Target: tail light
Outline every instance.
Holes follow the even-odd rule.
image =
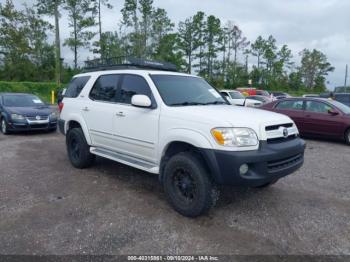
[[[62,110],[63,110],[64,104],[63,102],[62,102],[60,102],[58,106],[59,110],[60,114]]]

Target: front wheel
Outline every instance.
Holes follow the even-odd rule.
[[[1,120],[1,132],[5,135],[9,134],[8,127],[6,120],[3,118]]]
[[[67,148],[69,159],[72,165],[77,168],[81,169],[86,168],[92,165],[94,161],[95,157],[96,156],[90,153],[90,148],[86,141],[84,134],[81,128],[74,128],[69,130],[67,134],[66,141]]]
[[[205,213],[214,205],[218,197],[218,191],[215,190],[215,187],[209,176],[209,175],[202,162],[195,154],[187,152],[180,153],[172,157],[167,163],[164,169],[163,182],[164,190],[168,200],[175,210],[181,214],[188,217],[196,217]]]
[[[345,140],[348,145],[350,145],[350,128],[346,131],[345,136]]]

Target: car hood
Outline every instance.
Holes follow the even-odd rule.
[[[39,107],[6,107],[5,110],[11,114],[18,114],[30,117],[38,116],[46,116],[52,113],[53,111],[50,107],[46,106],[43,106]]]
[[[169,112],[171,116],[197,122],[208,123],[214,127],[250,127],[257,131],[266,126],[284,124],[293,122],[288,116],[260,109],[228,105],[209,105],[207,106],[194,106],[176,107],[172,107]]]

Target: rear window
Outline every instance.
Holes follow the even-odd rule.
[[[73,98],[77,98],[80,93],[90,78],[90,76],[81,76],[83,77],[79,77],[73,78],[67,87],[67,89],[64,95],[64,97]]]

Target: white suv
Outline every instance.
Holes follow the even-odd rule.
[[[178,212],[186,216],[195,217],[208,211],[218,198],[218,185],[264,187],[273,184],[279,179],[296,171],[303,165],[305,142],[298,137],[298,130],[293,121],[287,116],[257,109],[231,106],[218,91],[201,78],[181,73],[143,69],[121,69],[98,71],[80,74],[74,77],[67,90],[60,106],[61,110],[59,125],[61,132],[66,135],[66,140],[68,155],[73,166],[77,168],[85,168],[91,165],[96,155],[103,157],[158,175],[169,201]]]

